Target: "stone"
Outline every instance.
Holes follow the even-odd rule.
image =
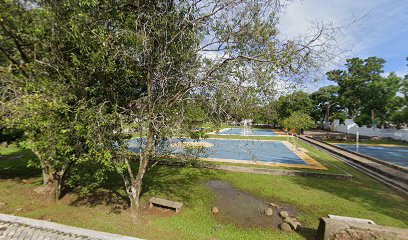
[[[151,197],[149,201],[149,208],[152,208],[154,204],[155,205],[164,206],[164,207],[171,208],[175,209],[176,213],[180,211],[180,210],[183,205],[183,203],[169,200],[155,197]]]
[[[279,206],[277,205],[276,204],[271,202],[271,203],[268,204],[272,207],[278,208],[277,207]]]
[[[323,217],[325,218],[320,218],[320,223],[317,231],[315,237],[316,240],[328,240],[326,239],[335,240],[355,239],[374,240],[396,239],[403,240],[408,239],[408,229],[384,226],[374,224],[358,222],[354,221],[348,221],[337,219]]]
[[[292,231],[292,229],[290,225],[288,223],[284,222],[280,224],[279,227],[282,231],[288,232]]]
[[[287,211],[282,211],[278,214],[282,217],[281,218],[285,219],[285,218],[289,217],[289,215]]]
[[[217,207],[213,207],[211,211],[213,214],[218,214],[219,213],[219,209]]]
[[[296,231],[296,230],[300,229],[300,223],[296,221],[295,221],[291,218],[289,217],[287,217],[283,219],[283,222],[288,223],[291,227],[292,229]]]
[[[293,222],[292,218],[288,217],[284,217],[286,218],[283,218],[283,222],[285,222],[289,223]]]
[[[294,221],[292,218],[292,221],[288,222],[291,226],[293,230],[297,231],[300,230],[301,226],[301,225],[298,221]]]
[[[265,215],[268,216],[272,216],[273,214],[273,209],[271,208],[267,208],[265,211]]]

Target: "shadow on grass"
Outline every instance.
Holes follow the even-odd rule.
[[[394,190],[354,170],[352,170],[353,180],[338,180],[332,179],[324,180],[307,177],[301,178],[297,178],[296,182],[304,188],[307,189],[314,189],[331,194],[341,199],[345,199],[356,203],[369,211],[382,214],[398,220],[404,220],[406,225],[408,225],[407,216],[408,218],[407,198]],[[359,216],[360,213],[358,209],[355,210],[351,208],[348,210],[349,214],[353,214],[355,215],[350,217],[367,218],[364,214]],[[327,214],[346,215],[348,213],[336,212],[336,202],[333,202],[333,212],[327,212]]]
[[[204,169],[185,167],[173,167],[156,165],[150,169],[145,175],[143,182],[142,195],[142,201],[146,202],[151,196],[155,196],[177,201],[181,201],[191,206],[194,204],[194,199],[197,199],[203,188],[202,182],[209,179],[215,178],[215,175],[221,174],[221,172]],[[101,187],[85,195],[80,195],[75,186],[73,189],[65,185],[64,194],[72,194],[74,200],[70,204],[73,206],[87,205],[91,207],[95,207],[99,205],[112,206],[112,213],[119,213],[123,210],[127,209],[129,205],[129,201],[123,188],[123,182],[117,173],[111,172],[107,175],[107,179]],[[18,149],[16,146],[9,149],[2,149],[0,160],[0,179],[13,179],[19,181],[24,179],[41,177],[41,170],[34,167],[28,167],[28,162],[36,157],[30,149]],[[137,171],[139,165],[133,164],[134,170]]]
[[[206,169],[202,169],[185,167],[178,167],[162,166],[156,165],[145,174],[142,187],[142,204],[147,202],[149,198],[154,196],[176,201],[180,201],[190,206],[193,206],[196,199],[202,194],[201,187],[203,187],[202,182],[208,179],[211,179],[220,173]],[[71,204],[73,206],[87,205],[91,207],[95,207],[99,205],[112,206],[111,212],[118,213],[129,208],[129,200],[124,190],[122,181],[116,173],[110,173],[106,182],[103,187],[86,195],[77,197]],[[135,164],[135,169],[138,169]]]
[[[101,205],[110,206],[111,208],[111,213],[118,214],[127,209],[129,205],[129,202],[125,195],[122,194],[115,190],[109,189],[99,189],[98,191],[82,196],[78,196],[74,201],[69,204],[72,206],[79,206],[86,205],[92,207],[96,207]]]
[[[216,178],[217,175],[222,174],[222,172],[200,168],[180,167],[156,166],[147,173],[144,179],[142,191],[142,196],[147,197],[154,196],[166,198],[170,200],[174,200],[181,201],[190,206],[194,205],[196,199],[200,198],[200,194],[204,194],[202,190],[202,183],[207,180]]]
[[[28,166],[28,162],[31,160],[36,159],[36,157],[33,152],[29,149],[17,149],[9,154],[2,154],[0,157],[0,179],[14,179],[19,180],[41,176],[41,170],[37,168]]]
[[[308,240],[314,240],[315,238],[316,233],[316,229],[310,228],[302,228],[301,230],[296,233],[300,235],[303,237]]]

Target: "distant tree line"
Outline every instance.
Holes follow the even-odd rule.
[[[408,124],[408,75],[401,77],[392,72],[384,77],[384,66],[385,60],[377,57],[370,57],[366,59],[355,58],[347,59],[344,70],[335,70],[327,72],[327,78],[337,84],[322,87],[316,91],[309,94],[303,91],[296,91],[286,95],[281,96],[276,99],[272,98],[265,104],[257,103],[256,100],[248,101],[238,107],[231,106],[226,108],[229,114],[237,119],[246,118],[252,118],[258,123],[265,123],[283,126],[283,122],[293,114],[303,113],[313,118],[315,122],[321,122],[332,121],[336,119],[343,121],[347,118],[352,119],[360,125],[372,126],[374,124],[378,127],[394,126],[399,128]],[[236,98],[245,99],[238,96]],[[239,111],[234,111],[234,109],[239,109]]]

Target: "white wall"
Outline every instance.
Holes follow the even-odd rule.
[[[346,119],[344,124],[339,124],[339,119],[338,121],[337,119],[333,121],[333,125],[331,126],[331,130],[334,131],[352,134],[356,134],[358,130],[359,134],[359,135],[366,136],[371,136],[386,137],[398,140],[403,140],[408,141],[408,129],[403,129],[397,130],[393,128],[384,129],[374,128],[368,128],[364,125],[360,127],[351,119]]]

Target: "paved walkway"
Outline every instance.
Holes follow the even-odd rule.
[[[19,217],[10,215],[0,214],[0,240],[54,240],[58,239],[65,240],[109,240],[107,239],[116,240],[137,240],[139,239],[125,236],[101,232],[58,224],[51,222]]]

